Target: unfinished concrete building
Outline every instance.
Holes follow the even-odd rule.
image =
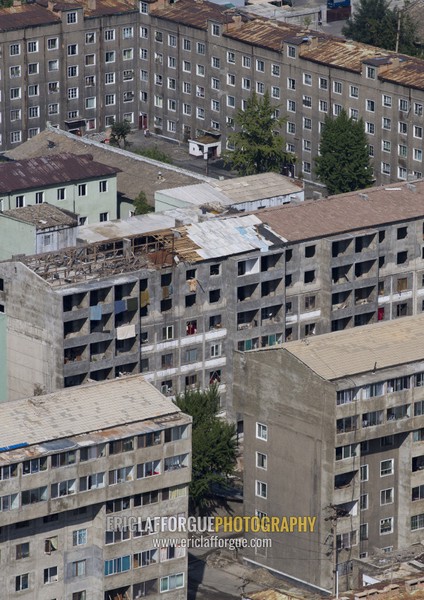
[[[176,600],[183,600],[187,593],[187,551],[181,544],[162,549],[157,542],[168,534],[143,526],[148,518],[188,515],[188,485],[191,475],[191,419],[138,375],[4,404],[0,409],[1,434],[0,463],[0,546],[1,556],[0,583],[3,598],[87,600],[121,600],[165,597]],[[115,524],[112,517],[133,517],[128,523]],[[172,537],[181,538],[187,534],[176,532]]]
[[[273,547],[246,551],[245,558],[251,563],[264,566],[315,587],[334,592],[337,572],[340,589],[355,585],[352,579],[352,558],[364,558],[376,552],[388,553],[421,541],[424,522],[424,349],[422,342],[424,315],[284,344],[282,347],[235,354],[234,377],[234,403],[244,421],[245,458],[244,489],[245,513],[250,516],[308,515],[317,517],[314,533],[264,533],[263,537],[273,536]]]
[[[142,373],[164,393],[172,395],[192,386],[206,386],[216,381],[227,396],[226,407],[231,415],[232,349],[247,350],[319,334],[422,313],[424,296],[424,260],[423,255],[424,181],[337,196],[293,206],[264,209],[249,215],[213,219],[176,228],[103,241],[64,251],[0,263],[0,352],[9,370],[0,395],[2,400],[29,396],[36,385],[47,391],[88,382],[113,378],[122,373]]]

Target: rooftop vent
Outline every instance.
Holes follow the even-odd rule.
[[[363,193],[359,193],[359,197],[364,200],[368,200],[369,198],[367,194]]]
[[[407,183],[406,188],[407,186],[407,189],[413,192],[417,191],[416,190],[416,185],[411,183]]]

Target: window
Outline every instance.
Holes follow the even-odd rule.
[[[291,122],[287,122],[287,133],[291,134],[295,134],[296,132],[296,127],[295,123]]]
[[[350,97],[354,98],[358,98],[359,96],[359,88],[356,86],[351,85],[350,88]]]
[[[296,88],[296,83],[295,79],[291,78],[288,78],[287,81],[287,88],[291,90],[295,90]]]
[[[380,491],[380,505],[384,505],[393,503],[394,501],[394,488],[387,488],[389,489],[384,489]]]
[[[212,24],[212,35],[215,36],[219,36],[220,34],[220,26],[217,24]]]
[[[370,112],[375,112],[375,102],[372,100],[367,99],[366,102],[366,110]]]
[[[188,39],[184,38],[183,41],[183,50],[190,51],[191,51],[191,41]]]
[[[267,455],[263,453],[259,452],[256,452],[256,464],[257,468],[261,468],[262,469],[267,470]]]
[[[82,577],[86,575],[86,561],[85,559],[83,560],[75,561],[71,563],[71,576],[74,577]]]
[[[280,65],[274,64],[272,64],[271,67],[271,73],[273,76],[280,77]]]
[[[201,55],[205,55],[206,53],[206,46],[204,43],[198,42],[196,48],[197,53]]]
[[[25,574],[19,575],[15,577],[15,591],[21,591],[25,590],[29,588],[29,574],[27,573]]]
[[[58,579],[58,571],[57,566],[53,566],[44,569],[44,584],[52,583],[57,581]]]
[[[267,483],[257,480],[256,483],[256,496],[267,499]]]
[[[329,89],[328,88],[328,81],[326,78],[322,77],[320,77],[319,80],[319,88],[325,90]]]
[[[227,62],[231,64],[234,64],[236,62],[235,53],[231,51],[228,51],[227,54]]]
[[[323,100],[320,100],[319,103],[319,111],[327,113],[328,111],[328,102]]]
[[[39,116],[39,107],[37,106],[33,107],[30,107],[28,111],[28,114],[29,118],[38,118]]]
[[[78,98],[79,92],[78,88],[69,88],[68,91],[68,99],[74,99]]]
[[[16,545],[16,560],[18,560],[23,559],[29,557],[29,542],[25,542]]]
[[[380,462],[380,476],[383,477],[383,476],[392,475],[394,472],[394,459],[388,459]]]
[[[79,184],[78,187],[78,196],[86,196],[87,194],[87,184]]]
[[[230,107],[234,108],[235,106],[235,97],[233,96],[228,95],[227,98],[227,106]]]
[[[180,588],[184,587],[184,576],[183,572],[178,574],[172,575],[160,578],[160,592],[166,592],[171,590]]]
[[[342,94],[342,83],[338,81],[334,81],[333,84],[333,89],[334,93],[338,94]]]
[[[145,48],[140,48],[140,59],[143,60],[148,60],[148,50]]]
[[[400,134],[407,134],[407,123],[399,121],[398,124],[398,130]]]
[[[382,102],[384,107],[391,107],[392,105],[392,97],[384,94],[382,98]]]
[[[304,73],[303,76],[303,81],[304,85],[312,86],[312,75],[307,73]]]
[[[375,126],[374,124],[370,122],[366,122],[365,127],[368,134],[374,135],[375,131]]]
[[[96,41],[96,33],[94,32],[87,32],[85,35],[85,43],[88,44],[94,44]]]
[[[31,97],[40,95],[39,94],[39,86],[38,84],[28,85],[28,96],[32,96]]]
[[[369,498],[368,494],[362,494],[360,497],[360,510],[367,510],[369,505]]]
[[[389,118],[385,118],[385,116],[382,120],[382,128],[386,130],[391,130],[391,119]]]
[[[382,151],[385,152],[391,152],[391,142],[387,140],[383,140],[382,143]]]
[[[212,100],[211,103],[211,108],[214,112],[215,111],[219,112],[220,108],[220,102],[217,100]]]
[[[357,456],[358,448],[358,444],[353,444],[349,445],[343,446],[336,448],[336,461],[354,457]]]
[[[360,525],[359,535],[361,541],[369,539],[368,538],[368,523],[364,523]]]
[[[114,51],[107,51],[105,54],[105,63],[114,63],[116,58],[116,52]]]
[[[15,99],[20,99],[21,97],[21,88],[11,88],[10,91],[10,97],[12,100]]]
[[[68,480],[59,483],[51,484],[51,497],[56,498],[74,494],[76,491],[76,479]]]
[[[251,66],[251,57],[249,56],[243,56],[242,61],[242,63],[243,67],[248,68],[252,67]]]
[[[363,482],[368,481],[369,477],[369,467],[366,463],[366,465],[362,465],[360,468],[360,481]]]
[[[10,56],[13,56],[20,55],[20,44],[11,44],[9,47],[9,52]]]
[[[122,35],[123,39],[130,39],[134,37],[134,32],[133,27],[123,27],[122,31]]]
[[[260,72],[264,72],[265,70],[265,64],[263,60],[257,59],[256,62],[256,71]]]
[[[386,534],[388,534],[393,532],[393,521],[394,521],[393,517],[388,517],[390,518],[381,519],[380,522],[380,533],[381,535]]]
[[[366,77],[370,79],[375,79],[376,77],[376,71],[375,67],[367,66],[366,69]]]
[[[115,94],[106,94],[105,97],[105,105],[107,106],[114,105],[116,101],[116,97]]]
[[[30,41],[27,46],[28,50],[28,53],[31,53],[38,52],[38,41]]]
[[[47,460],[46,456],[41,458],[34,459],[28,460],[23,462],[22,467],[22,471],[23,475],[38,473],[47,469]]]
[[[72,11],[67,13],[67,23],[69,24],[73,24],[77,23],[77,12]]]
[[[87,529],[79,529],[81,530],[77,530],[73,531],[72,538],[73,542],[73,546],[78,546],[87,544]]]
[[[402,99],[399,99],[399,110],[403,112],[408,112],[409,108],[409,104],[408,100],[404,99],[400,98]]]
[[[134,56],[133,49],[134,48],[124,48],[122,52],[123,59],[124,61],[128,60],[132,60]]]
[[[414,103],[414,114],[418,116],[422,116],[423,114],[423,104],[419,103]]]
[[[423,154],[422,153],[422,149],[418,148],[414,148],[413,151],[413,156],[414,160],[418,161],[422,161]]]
[[[390,175],[391,171],[391,167],[389,163],[382,162],[381,165],[381,171],[383,174]]]
[[[10,68],[10,78],[14,78],[21,77],[21,67],[19,66],[13,66],[11,67]]]
[[[258,422],[256,424],[256,438],[265,441],[269,440],[268,439],[268,426]]]

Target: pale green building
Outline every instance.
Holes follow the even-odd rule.
[[[82,155],[64,154],[36,158],[25,160],[6,162],[0,164],[0,211],[4,212],[13,209],[45,202],[77,214],[80,225],[118,219],[116,175],[119,169],[99,163],[93,160],[90,154]]]

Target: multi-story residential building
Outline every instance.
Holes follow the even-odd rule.
[[[162,231],[144,232],[52,253],[0,263],[0,311],[8,333],[0,341],[0,349],[10,369],[1,394],[1,399],[26,397],[37,383],[47,391],[88,381],[112,378],[122,372],[141,373],[170,394],[218,380],[223,387],[232,381],[232,349],[245,350],[389,319],[423,312],[424,282],[423,234],[424,214],[422,196],[424,181],[390,188],[376,188],[320,200],[261,210],[251,215],[220,218]],[[28,378],[21,376],[23,363]]]
[[[254,214],[213,219],[167,230],[137,233],[61,251],[0,263],[0,362],[7,364],[8,376],[2,379],[1,400],[25,397],[34,392],[34,384],[49,392],[88,381],[114,378],[121,373],[142,373],[166,394],[180,393],[187,387],[219,382],[227,398],[227,409],[231,415],[232,349],[247,350],[324,333],[422,313],[424,306],[423,202],[424,182],[418,181],[308,202],[260,210]]]
[[[79,225],[117,218],[118,204],[116,184],[116,176],[118,169],[93,161],[91,155],[79,156],[65,153],[59,155],[9,162],[0,163],[0,211],[7,211],[31,205],[37,205],[45,202],[79,215]]]
[[[177,140],[189,140],[210,131],[221,136],[223,144],[234,129],[237,109],[243,108],[253,91],[261,96],[268,90],[278,115],[287,117],[286,130],[287,150],[299,156],[295,169],[307,179],[314,178],[314,158],[318,154],[320,133],[326,116],[339,114],[343,107],[353,119],[362,118],[369,138],[369,149],[377,184],[422,177],[424,82],[422,61],[361,44],[343,40],[270,19],[249,16],[206,1],[186,0],[130,3],[122,0],[112,6],[100,0],[49,5],[34,3],[1,10],[2,96],[1,149],[10,148],[38,133],[48,121],[71,131],[101,131],[115,120],[124,120]]]
[[[314,530],[284,531],[246,535],[272,537],[272,547],[246,551],[245,559],[329,592],[339,589],[352,589],[352,559],[404,548],[421,541],[424,524],[424,476],[422,472],[424,461],[424,352],[421,340],[424,319],[422,315],[288,343],[279,348],[236,353],[234,359],[234,402],[244,421],[244,491],[245,513],[250,516],[305,516],[316,517]]]
[[[23,598],[81,600],[119,600],[124,598],[165,597],[181,600],[187,595],[187,555],[183,544],[161,549],[159,542],[169,534],[152,525],[155,517],[187,516],[191,449],[191,419],[141,377],[128,377],[4,404],[1,409],[0,488],[0,543],[1,557],[0,582],[4,598]],[[171,535],[179,540],[186,536],[182,531]]]

